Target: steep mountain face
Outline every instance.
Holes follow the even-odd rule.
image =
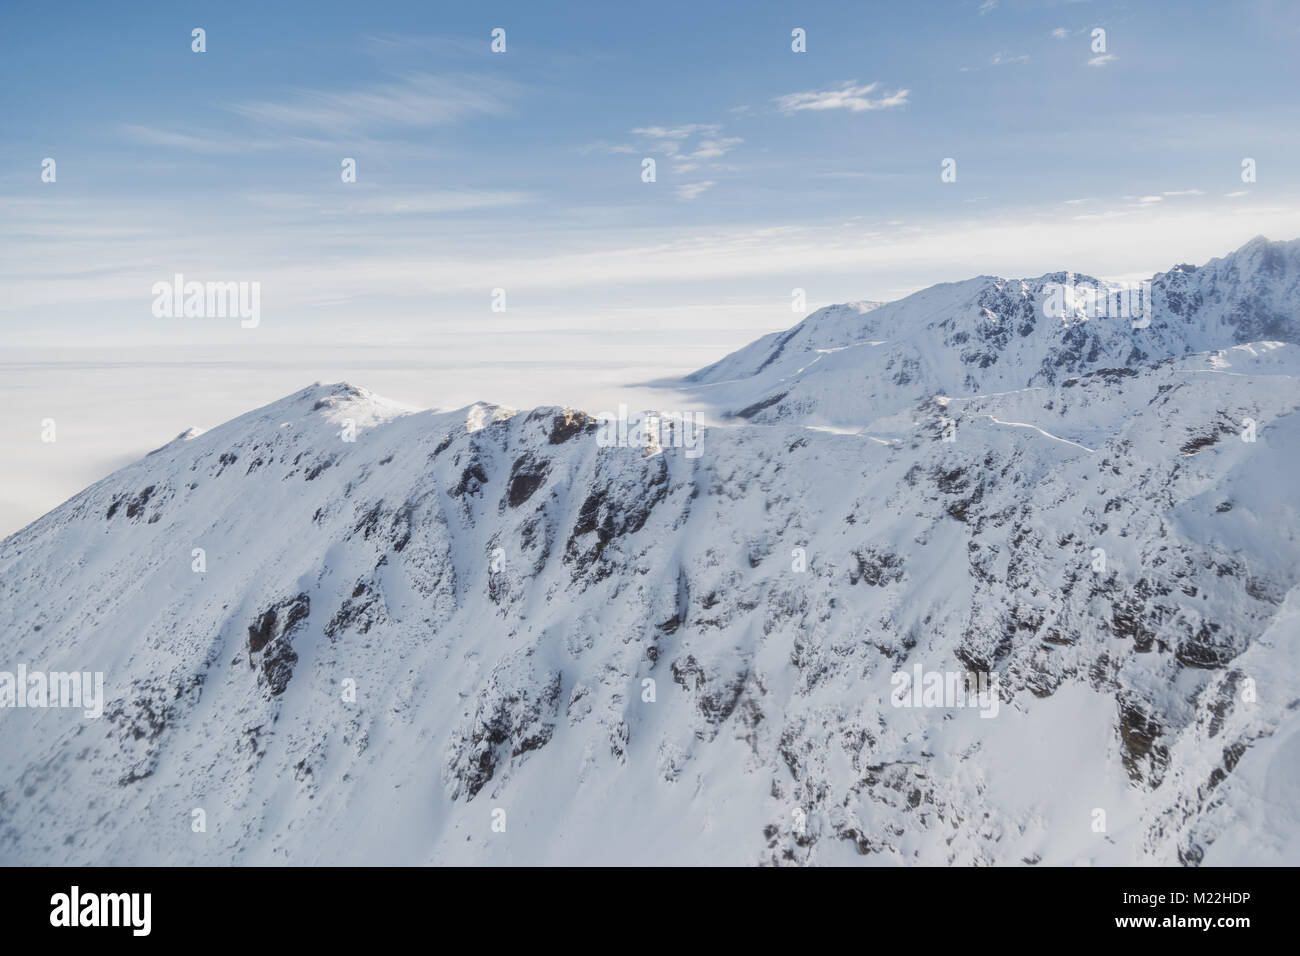
[[[729,416],[757,423],[791,422],[838,427],[857,427],[935,394],[960,396],[1058,384],[1068,378],[1107,368],[1125,368],[1254,341],[1300,342],[1300,240],[1273,243],[1260,236],[1228,256],[1199,267],[1184,265],[1154,276],[1150,281],[1151,306],[1146,320],[1088,315],[1087,304],[1079,300],[1059,318],[1049,314],[1053,287],[1099,287],[1096,278],[1064,272],[1019,281],[987,276],[929,288],[896,302],[865,311],[859,306],[832,306],[818,311],[787,332],[769,335],[689,377],[682,383],[700,399],[713,404]]]
[[[207,432],[187,432],[0,543],[0,669],[103,671],[107,703],[99,720],[70,709],[0,710],[0,861],[28,863],[271,862],[984,864],[1300,862],[1300,542],[1297,538],[1300,349],[1287,338],[1294,324],[1294,248],[1252,245],[1225,260],[1160,278],[1166,312],[1178,301],[1188,324],[1151,322],[1163,345],[1132,358],[1138,330],[1082,329],[1122,359],[1067,358],[1059,328],[981,339],[989,364],[963,360],[962,344],[922,343],[976,328],[972,307],[1006,317],[1022,308],[1019,287],[994,309],[978,283],[930,289],[905,328],[897,305],[818,313],[783,343],[729,357],[696,380],[757,379],[783,368],[790,390],[807,398],[826,363],[914,348],[928,377],[955,370],[1008,384],[1016,361],[1039,357],[1017,385],[974,392],[883,384],[854,433],[808,427],[792,414],[754,414],[704,433],[698,456],[677,447],[610,447],[587,415],[554,407],[519,413],[483,404],[453,413],[414,412],[347,385],[317,385]],[[965,702],[898,690],[915,675],[984,675],[986,695]],[[1238,342],[1253,329],[1271,341]]]

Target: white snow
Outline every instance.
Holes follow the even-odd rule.
[[[69,709],[0,709],[0,863],[501,863],[1132,864],[1300,862],[1300,643],[1297,344],[1295,244],[1251,244],[1224,260],[1163,280],[1164,308],[1144,340],[1127,328],[1073,341],[1041,323],[1019,334],[1026,283],[984,278],[938,287],[882,308],[833,307],[698,374],[700,391],[727,392],[719,407],[739,412],[781,381],[789,397],[703,433],[702,454],[599,446],[592,421],[560,407],[518,411],[482,403],[449,412],[418,411],[347,384],[315,385],[205,432],[192,431],[99,482],[0,544],[0,666],[104,672],[108,705],[98,722]],[[892,706],[891,675],[914,665],[942,673],[986,668],[998,679],[999,712]],[[988,346],[970,338],[983,308],[1011,338]],[[957,422],[955,441],[943,441],[942,418]]]

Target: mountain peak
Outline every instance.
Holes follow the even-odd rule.
[[[206,430],[197,426],[191,425],[181,432],[170,441],[156,449],[148,453],[148,455],[154,455],[164,450],[174,444],[191,440],[205,433]]]

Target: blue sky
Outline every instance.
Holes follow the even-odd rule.
[[[1296,157],[1300,155],[1300,3],[1263,1],[1127,3],[1018,0],[893,3],[423,3],[7,3],[0,14],[0,178],[0,399],[34,417],[46,406],[121,416],[105,393],[131,404],[125,422],[83,424],[125,454],[153,446],[191,422],[209,425],[320,378],[346,377],[417,403],[579,401],[594,381],[606,388],[689,370],[797,320],[791,290],[806,289],[807,311],[835,301],[897,298],[930,284],[990,273],[1024,277],[1062,269],[1124,279],[1226,253],[1254,235],[1300,237]],[[260,281],[262,319],[256,330],[223,320],[154,318],[151,285],[179,273],[194,281]],[[149,414],[162,371],[199,361],[207,370],[179,380],[198,404]],[[125,362],[148,371],[98,379],[94,400],[77,393],[82,365]],[[340,182],[342,158],[356,159],[358,182]],[[490,311],[492,289],[507,289],[507,312]],[[33,488],[59,484],[27,462]],[[192,28],[206,29],[206,53],[191,52]],[[492,29],[506,30],[506,53],[490,51]],[[1244,157],[1256,160],[1257,182],[1240,181]],[[940,163],[956,159],[956,182],[940,182]],[[657,160],[657,182],[641,182],[645,157]],[[57,161],[57,181],[41,182],[43,158]],[[806,30],[806,53],[792,52],[792,29]],[[1092,50],[1094,28],[1106,30],[1106,53]],[[217,384],[217,366],[247,376]]]
[[[269,309],[285,321],[348,321],[363,313],[477,318],[492,287],[506,287],[519,305],[580,316],[594,308],[788,299],[791,282],[809,289],[809,302],[894,296],[926,283],[995,269],[1018,274],[1063,267],[1135,274],[1227,248],[1289,216],[1300,136],[1296,57],[1300,13],[1292,3],[996,3],[679,4],[29,4],[4,12],[0,197],[12,212],[4,232],[8,277],[20,285],[0,319],[17,335],[25,322],[86,324],[106,316],[151,335],[141,285],[168,275],[261,279]],[[1105,28],[1108,58],[1097,64],[1090,31]],[[57,159],[57,184],[39,182],[42,157]],[[1259,182],[1240,183],[1240,160],[1256,158]],[[342,157],[357,159],[358,183],[340,183]],[[207,30],[207,53],[190,52],[190,29]],[[939,163],[956,158],[957,182],[940,183]],[[807,53],[791,52],[792,28],[807,30]],[[640,163],[656,158],[658,182],[641,182]],[[506,29],[506,53],[489,51],[493,28]]]

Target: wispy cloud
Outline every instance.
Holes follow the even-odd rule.
[[[1115,54],[1106,53],[1093,57],[1087,61],[1087,65],[1094,67],[1102,67],[1117,59]]]
[[[405,35],[389,33],[367,34],[362,41],[362,49],[369,54],[382,58],[389,58],[400,53],[410,52],[426,55],[431,54],[443,59],[450,57],[465,58],[487,54],[490,48],[488,40],[478,37],[427,35]]]
[[[994,54],[990,61],[991,65],[997,66],[1010,63],[1025,62],[1030,59],[1029,54],[1012,55],[999,52]]]
[[[577,150],[584,153],[597,152],[605,152],[619,154],[634,154],[638,151],[632,146],[624,143],[616,143],[605,141],[601,141],[577,147]]]
[[[717,183],[713,181],[698,182],[700,183],[684,184],[676,187],[675,192],[678,198],[685,201],[690,201],[696,199],[704,192]]]
[[[136,124],[123,124],[118,128],[132,139],[146,145],[217,155],[244,154],[274,148],[277,144],[271,140],[253,139],[220,131],[190,130],[186,131],[167,130]]]
[[[978,9],[979,15],[982,16],[997,8],[999,4],[997,0],[985,0],[980,5]]]
[[[332,196],[327,203],[318,195],[278,193],[249,193],[245,196],[257,205],[281,212],[309,214],[318,221],[323,216],[390,216],[447,214],[517,206],[537,201],[537,197],[525,192],[502,190],[420,190],[406,191],[386,188],[379,192],[357,195],[351,190],[341,199]]]
[[[1221,253],[1255,234],[1300,235],[1300,209],[1294,202],[1260,206],[1239,198],[1228,202],[1165,203],[1076,217],[1059,216],[1059,206],[954,221],[896,221],[846,229],[777,226],[701,229],[688,236],[659,230],[601,230],[557,242],[547,227],[513,229],[508,243],[493,243],[490,256],[465,246],[459,234],[446,233],[440,241],[412,242],[410,233],[395,231],[390,220],[369,225],[356,217],[338,217],[330,223],[304,222],[291,228],[260,228],[251,233],[243,209],[196,232],[179,220],[162,229],[142,229],[137,237],[114,238],[107,259],[98,236],[32,244],[23,225],[12,238],[0,237],[0,278],[6,283],[0,316],[30,308],[83,304],[99,315],[100,303],[120,301],[147,316],[150,285],[161,270],[201,262],[206,275],[255,276],[288,310],[312,308],[318,302],[373,302],[377,289],[395,296],[425,297],[465,291],[477,295],[508,277],[513,288],[571,289],[742,277],[843,273],[859,288],[864,270],[924,269],[927,284],[957,275],[1011,269],[1013,275],[1031,275],[1075,263],[1095,275],[1165,267],[1174,255],[1192,262]],[[86,219],[85,201],[50,210],[50,199],[33,202],[19,210],[36,225],[64,221],[79,226]],[[136,205],[111,205],[122,214],[102,215],[99,221],[125,222]],[[679,188],[684,202],[710,188],[705,182]],[[97,213],[109,213],[105,204],[91,204]]]
[[[132,141],[147,146],[187,151],[198,154],[239,156],[274,151],[311,149],[331,152],[364,150],[373,156],[389,148],[391,141],[358,135],[322,136],[277,133],[266,135],[251,135],[245,130],[188,128],[178,129],[162,129],[146,125],[123,123],[117,128]],[[437,157],[443,152],[440,147],[426,143],[403,142],[401,146],[402,155],[407,159]]]
[[[1065,39],[1069,32],[1063,27],[1057,27],[1051,31],[1050,36],[1055,39]]]
[[[719,138],[702,140],[694,151],[685,158],[693,160],[706,160],[719,158],[736,146],[745,141],[738,137],[723,137]]]
[[[721,132],[721,126],[714,124],[686,124],[674,127],[655,126],[634,128],[630,133],[649,142],[652,149],[665,155],[674,156],[680,152],[686,139],[698,134],[711,135]]]
[[[721,137],[701,140],[692,152],[678,156],[674,162],[674,171],[679,173],[693,170],[699,168],[703,163],[707,163],[720,158],[736,146],[745,141],[739,137]]]
[[[1131,215],[1131,212],[1120,210],[1108,210],[1100,213],[1082,214],[1073,217],[1075,221],[1093,221],[1108,220]]]
[[[324,130],[334,134],[355,134],[374,129],[421,128],[451,123],[476,115],[501,115],[508,111],[508,103],[518,92],[518,88],[508,81],[489,76],[437,76],[429,74],[413,74],[397,82],[371,86],[350,91],[298,90],[285,100],[228,104],[228,109],[250,120],[283,128]]]
[[[635,128],[630,132],[642,141],[649,150],[670,157],[673,161],[673,170],[677,173],[688,172],[713,163],[745,141],[738,137],[721,136],[722,126],[717,124],[687,124],[674,127],[655,126]]]
[[[855,85],[855,81],[849,81],[837,89],[801,92],[781,96],[774,100],[781,112],[788,114],[806,110],[821,110],[846,109],[855,112],[886,109],[903,106],[908,103],[909,90],[903,89],[877,96],[871,96],[879,87],[880,83],[875,82],[865,85]]]

